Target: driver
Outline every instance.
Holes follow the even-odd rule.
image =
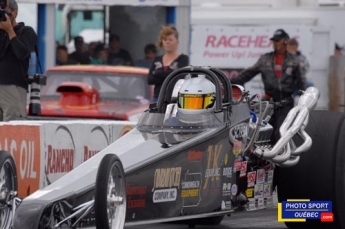
[[[186,126],[186,123],[191,124],[195,124],[205,122],[205,117],[208,117],[204,114],[209,114],[213,112],[215,108],[215,86],[210,80],[206,79],[204,75],[199,75],[196,77],[192,77],[189,75],[187,75],[183,84],[182,84],[178,93],[177,110],[176,117],[173,117],[166,120],[166,123],[175,126]]]

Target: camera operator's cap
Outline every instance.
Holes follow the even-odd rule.
[[[74,43],[84,43],[84,41],[83,37],[79,36],[76,36],[74,39]]]
[[[270,40],[275,41],[281,41],[279,40],[286,38],[284,39],[289,39],[289,37],[288,33],[286,33],[283,29],[279,29],[275,31],[273,35],[274,36],[270,38]]]

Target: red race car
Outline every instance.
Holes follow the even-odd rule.
[[[149,107],[150,102],[152,95],[152,89],[147,83],[147,78],[148,70],[144,68],[115,66],[104,66],[73,65],[69,66],[59,66],[48,69],[47,74],[47,84],[41,88],[41,113],[37,118],[85,118],[108,119],[136,121],[140,118],[141,113]]]

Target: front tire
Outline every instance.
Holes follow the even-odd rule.
[[[95,202],[94,206],[95,210],[96,228],[99,229],[123,229],[125,221],[126,213],[126,200],[125,179],[125,175],[123,167],[121,162],[119,158],[114,154],[106,154],[103,158],[99,166],[97,174],[95,190]]]
[[[17,175],[16,170],[15,163],[12,156],[9,152],[5,151],[0,151],[0,200],[0,229],[8,229],[12,227],[13,213],[12,198],[9,198],[10,193],[17,192],[18,188],[17,181]]]
[[[290,168],[277,168],[277,178],[278,198],[279,202],[289,199],[331,200],[333,205],[334,223],[323,223],[319,220],[309,220],[305,223],[285,223],[290,228],[329,228],[345,229],[345,136],[345,115],[342,113],[326,111],[311,111],[309,121],[306,131],[311,137],[313,141],[311,149],[307,152],[302,153],[298,164]]]

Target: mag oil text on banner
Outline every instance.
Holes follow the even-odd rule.
[[[23,197],[28,195],[40,188],[41,167],[41,163],[42,137],[42,125],[0,125],[0,150],[7,151],[11,153],[14,159],[16,166],[17,171],[18,187],[18,196]]]
[[[303,199],[291,199],[286,201],[282,201],[282,203],[278,203],[278,222],[306,222],[307,219],[317,220],[321,220],[323,222],[333,222],[332,201],[326,201],[328,200],[320,201],[311,200]]]

